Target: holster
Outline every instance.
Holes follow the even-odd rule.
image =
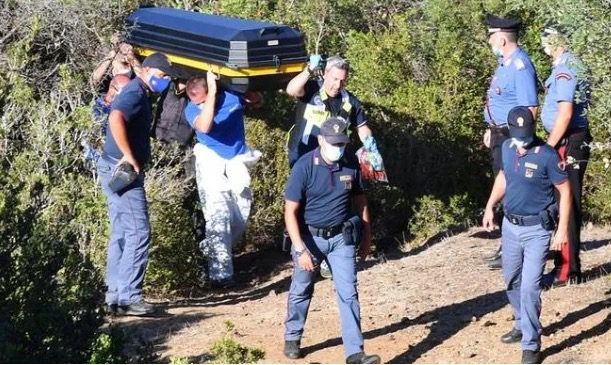
[[[354,215],[347,220],[344,224],[342,232],[345,243],[354,245],[358,247],[360,244],[362,237],[362,220],[358,215]]]
[[[557,204],[553,204],[544,210],[539,213],[541,220],[541,224],[543,228],[549,231],[553,231],[557,227],[558,219],[559,209]]]

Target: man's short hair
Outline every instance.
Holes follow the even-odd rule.
[[[209,92],[208,91],[208,87],[206,79],[206,77],[202,76],[198,76],[200,77],[194,77],[189,79],[186,84],[186,90],[187,94],[189,97],[194,96],[196,96],[198,92],[202,91],[205,93]]]
[[[518,41],[518,33],[516,32],[503,32],[502,34],[504,35],[508,42],[515,43],[519,42]]]
[[[350,70],[350,65],[345,59],[338,55],[337,55],[329,57],[326,61],[325,72],[329,71],[330,69],[335,68],[349,72]]]

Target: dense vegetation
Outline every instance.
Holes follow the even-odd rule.
[[[542,80],[550,73],[550,60],[542,53],[539,36],[544,25],[553,21],[568,31],[572,49],[582,58],[592,72],[593,95],[589,117],[596,143],[585,183],[588,220],[602,223],[611,219],[611,176],[608,171],[611,125],[611,53],[607,52],[611,39],[611,3],[607,0],[562,1],[558,0],[463,0],[316,0],[304,1],[282,0],[165,0],[154,4],[280,22],[300,28],[305,34],[309,52],[346,55],[354,67],[348,87],[366,104],[368,117],[386,163],[391,184],[371,186],[370,196],[376,218],[374,231],[378,244],[402,236],[418,241],[453,226],[476,220],[491,183],[487,154],[480,141],[484,128],[481,112],[487,83],[495,64],[485,39],[484,12],[520,16],[527,25],[521,41],[532,57]],[[86,79],[106,51],[112,31],[121,27],[123,17],[140,4],[137,0],[107,1],[79,0],[4,0],[0,4],[0,253],[0,361],[41,362],[115,361],[109,335],[100,331],[106,237],[109,231],[104,198],[80,152],[82,140],[97,132],[89,115],[93,92]],[[197,286],[200,258],[190,217],[194,206],[180,168],[183,155],[177,147],[154,142],[155,161],[146,178],[154,234],[146,286],[149,294],[183,294]],[[248,142],[264,152],[264,159],[253,171],[255,205],[246,242],[257,247],[272,246],[280,239],[282,227],[282,193],[288,170],[282,141],[293,120],[293,102],[283,94],[268,93],[266,106],[248,119]]]

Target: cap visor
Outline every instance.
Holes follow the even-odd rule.
[[[323,136],[325,140],[325,141],[331,144],[345,143],[346,145],[350,140],[347,134],[342,134],[340,135]]]
[[[509,131],[509,136],[512,138],[522,139],[526,138],[531,137],[533,133],[530,131],[526,129],[522,128],[511,128],[510,126]]]

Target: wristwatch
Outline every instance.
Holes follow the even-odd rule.
[[[296,248],[295,250],[296,255],[297,253],[297,257],[299,257],[307,251],[305,248],[303,249],[300,251],[299,252]]]

